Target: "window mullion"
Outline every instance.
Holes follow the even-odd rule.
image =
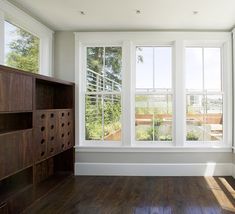
[[[133,83],[135,80],[134,76],[131,75],[135,72],[133,72],[133,64],[131,63],[135,62],[133,52],[132,43],[129,41],[125,41],[123,42],[122,69],[122,120],[122,146],[131,146],[131,143],[134,138],[133,134],[133,129],[134,123],[133,116],[134,104]]]
[[[183,40],[176,40],[175,42],[175,46],[173,54],[173,76],[172,74],[173,82],[173,89],[174,95],[173,94],[174,105],[173,112],[174,121],[173,125],[174,129],[174,133],[175,145],[178,146],[184,146],[185,138],[185,128],[186,114],[185,109],[186,111],[185,105],[186,101],[185,96],[185,82],[184,61],[184,45]]]

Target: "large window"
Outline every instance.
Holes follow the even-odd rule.
[[[213,47],[188,47],[185,49],[186,83],[186,116],[187,130],[186,141],[223,141],[223,101],[222,78],[221,48]]]
[[[40,42],[39,38],[24,30],[14,25],[9,22],[5,21],[5,65],[16,68],[20,69],[34,73],[38,73],[39,71],[39,42]]]
[[[121,141],[121,98],[122,80],[121,76],[122,62],[122,47],[86,47],[86,80],[85,103],[85,139],[92,141]]]
[[[135,131],[136,135],[135,137],[136,141],[172,141],[173,136],[172,133],[172,47],[146,47],[140,46],[136,48],[136,83],[135,106]]]
[[[79,128],[76,133],[81,151],[139,151],[166,151],[169,147],[173,151],[195,151],[204,151],[209,152],[213,150],[220,151],[227,151],[231,149],[232,143],[232,70],[231,39],[230,33],[170,32],[123,32],[115,33],[101,32],[99,33],[76,33],[76,51],[77,55],[75,79],[79,87],[77,96],[79,108],[75,108],[79,119]]]

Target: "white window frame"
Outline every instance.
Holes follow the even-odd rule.
[[[213,151],[231,151],[232,145],[232,71],[231,33],[225,32],[80,32],[75,33],[75,83],[77,83],[76,90],[76,128],[76,145],[77,151],[96,151],[100,152],[105,151],[149,151],[191,151],[200,152],[204,151],[208,152]],[[85,45],[94,46],[98,45],[105,46],[111,46],[116,44],[118,45],[122,44],[123,51],[122,92],[122,141],[119,145],[107,144],[108,143],[87,144],[81,136],[83,131],[81,127],[84,125],[81,120],[82,116],[82,109],[84,105],[84,101],[82,101],[83,79],[82,79],[84,67],[83,48]],[[223,81],[224,89],[224,117],[227,118],[224,127],[225,132],[224,137],[224,142],[219,144],[214,143],[206,144],[196,144],[194,145],[186,143],[186,111],[185,70],[184,51],[185,47],[193,44],[200,45],[223,45],[223,63],[225,74]],[[170,144],[162,143],[150,143],[145,142],[141,144],[135,142],[135,56],[136,46],[156,46],[170,44],[172,44],[172,58],[173,56],[172,69],[173,115],[173,137],[174,141]]]
[[[80,116],[83,125],[81,127],[81,140],[85,145],[96,146],[120,146],[122,141],[122,136],[120,141],[97,140],[86,140],[85,137],[86,130],[85,129],[85,116],[86,112],[85,108],[85,98],[86,94],[91,94],[86,92],[86,85],[87,65],[87,48],[90,47],[104,47],[102,48],[111,47],[121,47],[122,49],[122,56],[123,56],[123,46],[120,42],[120,44],[114,43],[116,44],[108,44],[110,45],[99,43],[98,43],[90,45],[88,44],[83,44],[82,48],[83,52],[82,59],[84,63],[83,63],[81,75],[82,81],[80,98],[80,102],[84,104],[80,106],[81,112],[81,118]],[[115,92],[111,92],[112,95],[113,94],[120,95],[121,97],[121,109],[123,110],[122,88],[121,86],[121,91]],[[110,94],[110,93],[105,91],[101,91],[101,92],[96,93],[102,96]],[[121,128],[123,124],[123,117],[121,113]],[[123,68],[122,66],[121,73],[122,79],[123,77]],[[122,57],[122,61],[125,59]]]
[[[153,43],[143,42],[141,43],[134,43],[133,46],[133,57],[132,61],[134,62],[134,66],[132,71],[133,75],[132,74],[133,81],[133,85],[132,83],[133,89],[131,90],[135,91],[134,95],[134,101],[133,112],[134,112],[132,124],[135,124],[135,96],[138,95],[169,95],[167,94],[172,95],[172,141],[138,141],[134,138],[136,138],[136,130],[135,125],[133,125],[132,130],[134,140],[133,139],[132,145],[136,147],[143,147],[145,146],[150,147],[148,146],[169,147],[174,146],[176,145],[175,140],[175,91],[175,84],[174,79],[175,81],[174,74],[176,72],[173,72],[174,66],[173,64],[174,60],[174,43],[172,42],[157,42]],[[162,93],[156,92],[140,92],[136,91],[136,48],[139,47],[171,47],[172,49],[172,53],[171,60],[172,58],[171,79],[171,93],[167,93],[161,92]]]
[[[211,43],[209,42],[206,44],[193,43],[193,40],[192,42],[188,42],[189,45],[185,45],[184,50],[186,50],[186,48],[202,48],[203,50],[202,57],[204,57],[204,48],[220,48],[221,66],[221,91],[217,92],[207,92],[207,94],[204,90],[204,85],[202,91],[192,92],[188,92],[188,94],[186,89],[185,88],[186,93],[185,96],[194,94],[197,95],[207,96],[208,95],[222,95],[223,99],[222,109],[224,110],[222,112],[223,116],[223,140],[221,141],[187,141],[185,138],[185,145],[200,146],[211,146],[209,145],[219,146],[225,144],[227,135],[225,130],[227,130],[226,126],[227,122],[228,119],[224,113],[226,111],[227,111],[226,107],[228,102],[226,98],[225,93],[227,87],[225,85],[227,81],[226,80],[225,70],[224,55],[224,44],[219,42],[215,43]],[[204,75],[204,69],[204,65],[203,65],[203,77]],[[185,126],[186,124],[186,117],[185,119]],[[204,60],[203,58],[203,64],[204,64]],[[203,83],[204,84],[204,80]]]
[[[39,74],[50,76],[53,76],[53,36],[54,32],[50,29],[33,18],[12,4],[7,1],[0,0],[0,64],[4,64],[4,49],[5,45],[4,42],[4,24],[5,20],[25,30],[33,35],[37,36],[40,40],[39,67]]]

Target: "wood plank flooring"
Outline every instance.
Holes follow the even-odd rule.
[[[47,196],[30,207],[25,213],[30,214],[73,214],[77,213],[82,214],[128,214],[132,213],[139,214],[172,214],[199,214],[235,213],[235,180],[231,177],[112,177],[82,176],[80,177],[73,177],[68,180],[62,185],[52,192]]]

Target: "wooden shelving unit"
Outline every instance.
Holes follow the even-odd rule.
[[[3,66],[0,66],[0,213],[20,213],[34,202],[44,196],[59,185],[74,173],[74,84],[72,83],[48,77],[28,73],[15,69]]]

